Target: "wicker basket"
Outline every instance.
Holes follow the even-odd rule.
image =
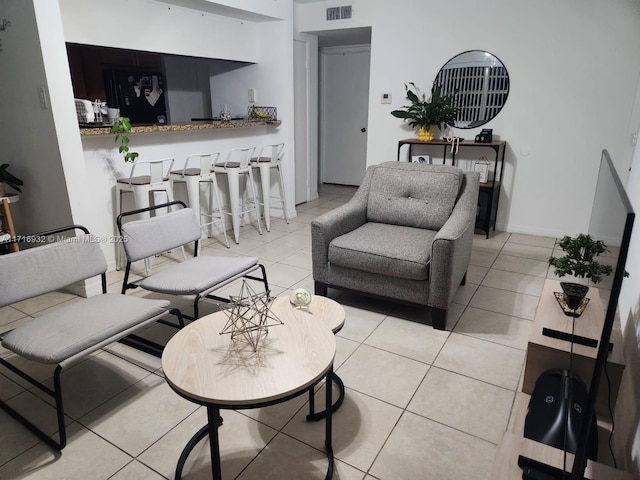
[[[248,107],[248,112],[247,117],[251,120],[256,120],[273,121],[277,120],[277,107],[257,106],[252,106],[254,105]]]

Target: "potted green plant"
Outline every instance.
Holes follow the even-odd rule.
[[[578,278],[585,278],[596,284],[602,281],[603,277],[612,274],[612,266],[599,263],[595,258],[608,251],[606,244],[602,241],[593,239],[589,234],[580,234],[573,238],[565,235],[557,244],[567,254],[561,257],[550,256],[548,263],[555,269],[554,273],[560,277],[571,275]],[[568,315],[579,316],[576,311],[581,304],[589,289],[588,285],[572,282],[560,282],[569,311],[565,310]]]
[[[420,91],[412,81],[405,85],[407,99],[411,100],[411,105],[405,106],[400,109],[391,111],[391,115],[404,120],[408,120],[411,127],[418,127],[418,139],[422,141],[429,141],[433,139],[436,126],[443,130],[447,124],[453,125],[457,116],[457,108],[454,104],[454,98],[453,94],[449,94],[443,95],[441,86],[435,84],[431,92],[431,97],[427,99],[425,94]]]
[[[5,184],[12,188],[18,192],[22,191],[20,187],[24,182],[12,174],[8,171],[9,163],[5,163],[0,166],[0,197],[6,194],[4,187]]]
[[[134,162],[139,155],[136,151],[130,151],[129,144],[130,140],[128,135],[131,130],[131,125],[129,117],[118,117],[118,118],[111,127],[111,133],[115,134],[115,142],[120,142],[118,149],[119,153],[123,155],[125,162]]]

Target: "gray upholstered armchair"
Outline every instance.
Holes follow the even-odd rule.
[[[388,162],[369,167],[362,184],[348,203],[317,218],[311,223],[313,272],[316,295],[327,295],[327,287],[356,291],[409,303],[430,306],[433,328],[445,329],[448,306],[460,284],[464,284],[471,254],[478,198],[479,178],[476,172],[464,172],[456,167],[427,165],[415,163]]]

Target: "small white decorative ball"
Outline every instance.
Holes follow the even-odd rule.
[[[294,291],[290,296],[290,303],[297,308],[306,308],[311,302],[311,294],[304,289],[300,288]]]

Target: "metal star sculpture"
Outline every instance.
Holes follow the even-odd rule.
[[[220,334],[231,334],[231,339],[244,338],[252,347],[256,353],[260,340],[268,334],[268,327],[273,326],[282,325],[283,323],[270,309],[275,298],[270,296],[270,291],[266,291],[261,293],[256,293],[244,279],[238,296],[230,296],[231,308],[223,311],[229,318]]]

